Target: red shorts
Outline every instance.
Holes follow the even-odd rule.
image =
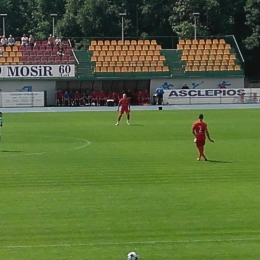
[[[130,112],[128,108],[122,108],[120,112],[122,114],[126,113],[127,114],[131,113]]]
[[[206,140],[204,139],[197,139],[196,141],[196,145],[197,147],[201,147],[205,145]]]

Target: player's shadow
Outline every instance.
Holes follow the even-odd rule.
[[[145,126],[141,124],[130,124],[130,126],[134,126],[139,127]]]
[[[234,163],[230,161],[229,161],[215,160],[207,160],[207,162],[216,163]]]
[[[23,151],[13,150],[4,150],[0,152],[7,153],[19,153]]]

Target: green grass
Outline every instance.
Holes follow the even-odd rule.
[[[141,260],[160,259],[166,260],[179,259],[205,260],[212,259],[260,259],[260,219],[259,215],[260,201],[259,177],[260,171],[260,110],[208,110],[204,112],[214,144],[208,142],[206,146],[206,154],[212,162],[196,161],[197,152],[194,146],[191,126],[200,111],[133,111],[131,125],[127,127],[124,116],[119,127],[115,127],[117,112],[43,113],[5,114],[0,157],[0,259],[9,260],[61,260],[65,259],[76,260],[89,259],[93,260],[124,259],[129,251],[138,251]]]

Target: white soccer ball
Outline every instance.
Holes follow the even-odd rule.
[[[128,252],[127,259],[128,260],[138,260],[138,256],[136,252],[130,252],[129,254]]]

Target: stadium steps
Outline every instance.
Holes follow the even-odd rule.
[[[166,50],[164,49],[160,51],[165,57],[170,71],[172,75],[172,77],[185,77],[184,70],[182,67],[179,56],[180,54],[178,51],[174,50]]]
[[[74,52],[79,62],[77,70],[78,77],[81,78],[94,78],[92,66],[91,59],[91,54],[89,51],[81,50],[75,50]]]

